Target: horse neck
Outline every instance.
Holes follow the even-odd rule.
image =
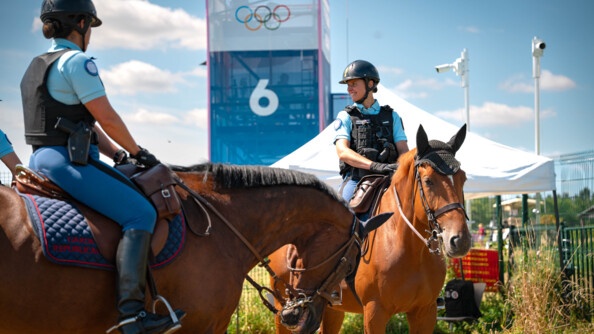
[[[394,212],[394,217],[392,227],[399,236],[409,236],[413,232],[406,220],[408,220],[414,227],[418,231],[425,237],[427,236],[425,231],[428,227],[428,221],[419,195],[418,184],[415,175],[416,170],[414,162],[414,152],[410,151],[399,161],[400,165],[392,180],[390,187],[382,200],[382,205],[385,209],[379,208],[383,212]],[[415,235],[411,236],[420,242],[420,239]],[[398,208],[398,201],[400,202],[400,207],[402,211]],[[399,196],[397,200],[395,196]]]
[[[202,178],[191,177],[183,181],[189,184],[217,210],[222,217],[213,222],[213,230],[226,234],[215,237],[238,243],[239,249],[246,249],[239,237],[232,232],[229,228],[216,226],[224,224],[223,219],[227,220],[256,250],[262,256],[267,256],[275,250],[286,244],[294,244],[298,246],[307,243],[329,229],[335,232],[329,238],[333,239],[337,237],[346,239],[350,233],[350,228],[352,221],[352,215],[345,205],[323,192],[312,188],[300,186],[271,186],[255,188],[241,188],[214,190],[212,182],[206,181]],[[245,255],[251,258],[251,252]],[[339,235],[336,231],[343,232]]]
[[[287,243],[300,244],[306,243],[311,239],[330,228],[334,231],[341,232],[347,237],[350,232],[350,228],[352,221],[352,216],[346,206],[322,192],[310,188],[295,186],[280,186],[276,187],[269,187],[250,190],[240,190],[233,197],[234,202],[241,203],[241,207],[248,207],[259,208],[250,212],[243,218],[251,222],[249,232],[256,241],[268,244],[267,250],[272,251]],[[262,198],[265,198],[265,204],[262,203]],[[257,224],[258,228],[251,228]]]

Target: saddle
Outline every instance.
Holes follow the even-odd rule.
[[[30,169],[22,165],[17,165],[14,185],[18,191],[23,194],[28,194],[57,199],[73,203],[81,212],[85,217],[96,243],[100,253],[106,259],[110,261],[115,261],[117,246],[122,235],[121,227],[111,219],[99,213],[85,205],[79,202],[50,180],[45,176]],[[161,250],[165,247],[169,233],[169,224],[167,219],[159,219],[156,225],[152,237],[151,244],[152,254],[159,254]],[[181,212],[181,204],[177,213]],[[177,200],[177,195],[174,191],[175,197]]]
[[[354,212],[360,214],[368,212],[374,213],[382,195],[389,185],[390,179],[389,175],[372,174],[364,176],[360,179],[356,186],[352,197],[349,202],[349,206],[353,209]]]

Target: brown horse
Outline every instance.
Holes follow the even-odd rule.
[[[466,222],[466,215],[463,206],[463,187],[466,177],[454,155],[465,139],[466,125],[447,143],[434,140],[429,141],[421,125],[417,134],[417,148],[401,156],[398,161],[399,165],[375,212],[395,212],[394,216],[383,225],[371,233],[365,241],[363,248],[366,252],[361,259],[355,280],[355,288],[362,304],[342,285],[343,303],[326,309],[321,328],[324,334],[339,333],[345,312],[363,313],[365,333],[385,333],[386,326],[391,316],[397,313],[406,313],[410,333],[432,333],[436,324],[437,300],[445,280],[446,264],[443,253],[449,257],[461,257],[470,250],[471,238]],[[286,249],[281,249],[271,256],[274,271],[286,277],[290,276],[290,270],[279,264],[286,256]],[[277,333],[285,333],[284,329],[277,325]]]
[[[245,277],[256,264],[282,245],[289,243],[295,244],[301,253],[304,266],[317,268],[286,287],[300,292],[302,299],[290,300],[292,318],[285,321],[296,333],[311,333],[318,329],[325,304],[323,286],[334,286],[356,267],[360,254],[353,227],[359,223],[347,204],[330,188],[311,175],[281,169],[204,164],[186,168],[174,167],[175,172],[189,190],[177,190],[182,200],[188,229],[194,233],[187,233],[183,252],[170,264],[153,272],[159,294],[167,298],[170,304],[187,312],[180,333],[224,333],[239,302]],[[32,229],[31,222],[20,196],[11,188],[0,185],[0,333],[104,333],[117,319],[115,308],[115,275],[113,271],[59,265],[49,262],[43,254],[39,240]],[[207,225],[213,226],[209,236],[198,236],[207,229]],[[197,200],[191,193],[198,194],[202,200]]]

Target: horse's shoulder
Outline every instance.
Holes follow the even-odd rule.
[[[16,250],[20,248],[29,241],[35,240],[36,237],[27,213],[23,199],[11,188],[4,186],[0,186],[0,226],[9,241]]]

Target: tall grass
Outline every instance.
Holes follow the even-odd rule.
[[[514,334],[526,333],[551,334],[561,333],[565,334],[594,333],[593,312],[590,306],[594,297],[578,285],[565,280],[556,263],[558,263],[556,249],[544,250],[533,250],[527,249],[525,253],[518,251],[513,255],[514,265],[509,281],[502,289],[502,293],[486,293],[481,304],[482,317],[473,323],[462,322],[454,324],[451,332],[448,324],[440,321],[436,326],[434,333],[491,333]],[[232,320],[228,330],[229,334],[251,333],[258,334],[268,334],[275,333],[274,316],[263,304],[251,285],[245,285],[238,313]],[[363,318],[361,314],[347,314],[340,334],[363,334]],[[405,315],[400,314],[392,317],[386,328],[386,334],[409,333]],[[266,285],[269,278],[262,268],[256,268],[251,275],[259,284]],[[264,273],[258,274],[258,269]]]
[[[594,326],[589,321],[593,314],[588,305],[592,297],[583,288],[564,279],[562,272],[553,264],[558,262],[555,249],[546,250],[526,250],[526,255],[519,252],[514,256],[515,266],[512,276],[506,289],[507,302],[509,313],[503,316],[512,318],[511,325],[503,332],[512,333],[580,333],[589,328],[589,333],[594,332]]]

